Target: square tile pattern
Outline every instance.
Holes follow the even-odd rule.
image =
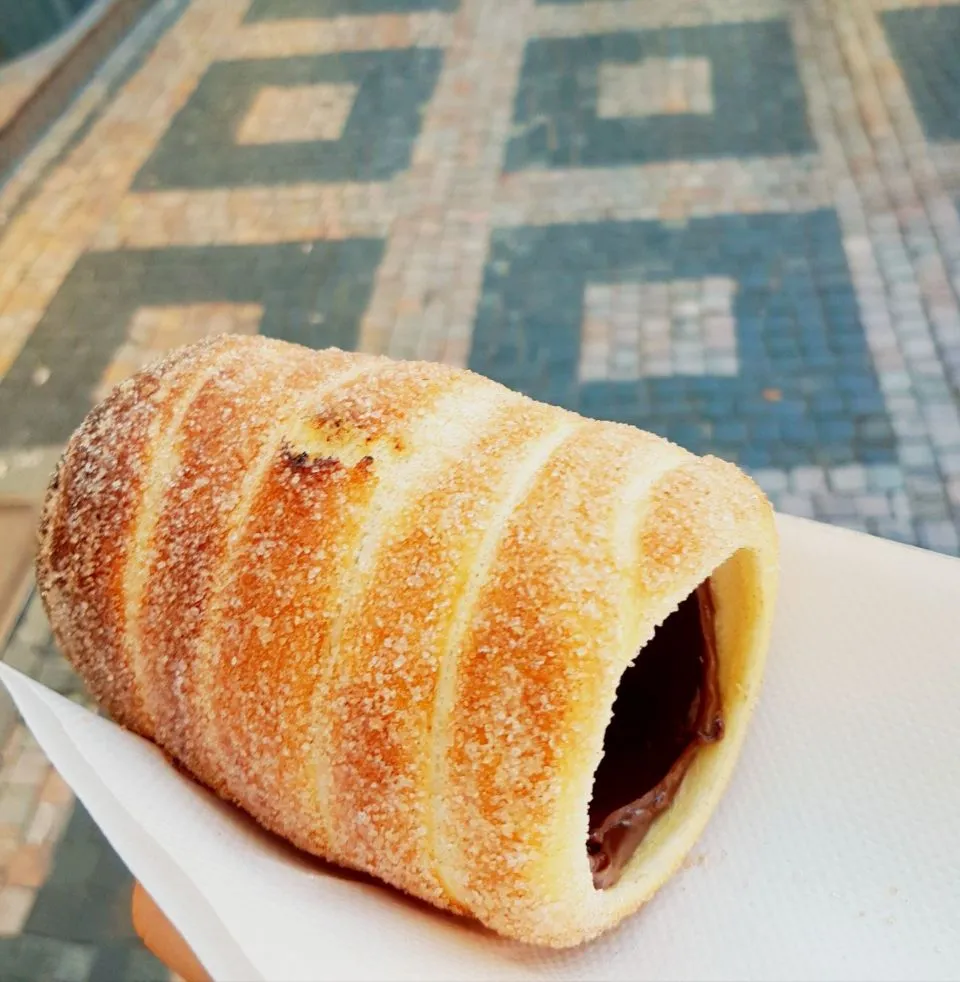
[[[679,228],[656,222],[618,222],[497,230],[493,235],[468,367],[537,398],[591,415],[635,423],[701,453],[711,451],[751,467],[887,462],[896,459],[894,435],[866,342],[834,212],[818,211],[795,215],[726,216],[694,220]],[[664,373],[643,375],[644,347],[636,313],[614,314],[613,296],[628,283],[624,309],[657,280],[675,281],[676,308],[668,308],[670,360],[654,362]],[[605,332],[616,337],[616,324],[623,323],[622,367],[616,372],[593,361],[583,377],[581,357],[595,342],[601,331],[590,324],[591,311],[608,300]],[[716,283],[709,305],[689,281]],[[708,366],[705,338],[719,339],[715,360]],[[689,336],[678,351],[674,317]],[[731,344],[726,303],[730,300],[736,330]],[[603,281],[617,285],[597,292]]]
[[[236,142],[240,145],[286,143],[298,143],[340,140],[358,89],[355,85],[338,85],[318,84],[292,87],[266,86],[259,90],[237,129]]]
[[[650,116],[691,114],[706,115],[714,111],[711,64],[707,58],[648,58],[634,64],[604,62],[599,67],[597,105],[597,114],[600,119],[641,118]]]
[[[734,155],[803,153],[813,150],[791,37],[785,21],[758,22],[597,34],[582,37],[534,39],[528,43],[517,91],[514,126],[507,148],[506,169],[595,167]]]
[[[431,49],[407,49],[274,59],[268,58],[213,63],[134,180],[134,189],[144,190],[349,181],[380,181],[406,169],[419,128],[422,108],[433,92],[442,59],[441,52]],[[257,125],[248,121],[262,103],[264,91],[275,93],[265,97],[273,114],[264,126],[269,133],[297,134],[302,123],[304,91],[310,89],[327,92],[326,131],[310,139],[238,141],[238,133],[250,126],[257,132]],[[347,90],[355,93],[352,106],[337,136],[329,135]],[[318,112],[315,104],[308,108],[308,115]]]
[[[585,290],[579,369],[580,382],[605,381],[633,381],[638,379],[677,376],[737,376],[739,369],[736,348],[736,328],[732,305],[738,283],[730,278],[717,277],[704,280],[682,280],[636,283],[588,283]]]

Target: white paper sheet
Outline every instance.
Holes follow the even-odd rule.
[[[733,782],[687,866],[642,912],[603,939],[569,953],[518,946],[375,885],[303,858],[176,772],[153,747],[3,666],[2,676],[36,738],[123,858],[217,980],[466,979],[944,979],[960,977],[960,561],[799,520],[780,520],[783,557],[781,597],[762,700]]]

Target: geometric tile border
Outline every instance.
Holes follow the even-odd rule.
[[[493,235],[468,367],[537,398],[596,416],[630,423],[658,432],[698,453],[713,452],[752,468],[885,463],[896,461],[894,435],[864,336],[836,217],[830,210],[793,215],[715,216],[675,226],[654,222],[609,222],[496,230]],[[634,295],[660,281],[713,282],[719,307],[732,296],[737,371],[724,359],[715,375],[700,373],[701,363],[687,356],[688,373],[628,380],[580,380],[584,327],[581,316],[585,296],[605,282]],[[637,356],[626,348],[634,376]],[[700,300],[689,299],[690,309],[700,310]]]
[[[506,152],[506,169],[592,167],[692,158],[803,153],[815,149],[806,121],[804,102],[788,27],[785,20],[604,34],[573,38],[537,39],[528,42],[516,99],[514,130]],[[695,79],[688,94],[682,87],[674,110],[652,115],[650,106],[623,104],[614,115],[614,101],[603,84],[612,74],[648,84],[646,64],[657,66],[676,58],[683,74],[691,68]]]
[[[300,182],[382,181],[407,167],[413,144],[420,127],[421,108],[433,91],[442,56],[438,50],[414,49],[345,53],[281,59],[252,59],[213,63],[182,110],[174,118],[156,148],[137,175],[132,186],[138,190],[289,184]],[[341,128],[305,135],[302,141],[291,142],[287,133],[303,122],[297,104],[298,92],[356,92]],[[275,95],[287,89],[287,100],[274,99],[273,111],[282,107],[289,117],[272,119],[272,127],[282,135],[275,143],[237,140],[238,130],[266,93]]]

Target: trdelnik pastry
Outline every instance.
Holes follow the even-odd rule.
[[[57,640],[101,704],[119,723],[154,741],[204,784],[304,850],[364,871],[443,908],[473,916],[505,936],[566,947],[594,937],[640,907],[673,872],[703,829],[731,774],[758,691],[775,596],[777,549],[771,507],[759,489],[733,465],[693,455],[651,434],[540,404],[468,371],[331,350],[315,351],[268,339],[224,336],[181,349],[115,388],[73,435],[51,483],[41,525],[38,580]]]

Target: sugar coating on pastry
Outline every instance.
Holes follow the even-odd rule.
[[[649,433],[538,403],[468,371],[246,337],[222,336],[179,350],[115,388],[74,433],[52,478],[41,521],[37,579],[58,642],[101,704],[118,722],[154,741],[199,780],[302,849],[354,868],[521,941],[563,947],[594,937],[640,907],[677,868],[710,817],[731,774],[757,697],[776,592],[777,545],[770,504],[752,481],[730,463],[698,457]],[[662,802],[630,850],[607,828],[619,857],[616,873],[595,880],[587,847],[591,800],[612,713],[629,713],[637,678],[668,688],[672,658],[688,674],[669,728],[680,758],[666,802],[655,776],[675,762],[664,746],[636,800]],[[688,597],[709,596],[702,624],[716,655],[710,676],[702,652],[665,651],[664,638],[694,637],[676,628]],[[698,740],[697,711],[711,684],[722,707],[722,738]],[[641,688],[633,706],[655,716],[658,696]],[[642,676],[646,645],[662,667]],[[636,729],[652,747],[659,729]]]

